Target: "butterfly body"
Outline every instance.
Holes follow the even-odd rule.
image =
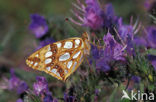
[[[71,38],[56,42],[52,44],[47,45],[44,47],[35,52],[31,55],[30,55],[26,61],[27,65],[32,68],[38,70],[43,71],[55,77],[60,80],[65,80],[77,69],[84,59],[84,56],[88,55],[90,51],[90,47],[88,34],[86,33],[85,32],[82,36],[82,38],[76,37]]]

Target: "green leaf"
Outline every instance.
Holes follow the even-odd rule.
[[[115,96],[117,93],[117,89],[119,88],[115,88],[112,93],[110,97],[110,102],[114,102],[116,99],[115,100]]]
[[[154,91],[155,86],[153,85],[149,85],[148,88],[150,91]]]
[[[156,55],[156,49],[149,49],[148,52],[148,54]]]
[[[123,99],[119,102],[130,102],[132,101],[127,99]]]

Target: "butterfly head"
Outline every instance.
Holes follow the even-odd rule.
[[[86,32],[85,31],[82,35],[82,39],[85,40],[86,40],[90,41],[90,37],[88,33]]]
[[[82,34],[82,38],[84,42],[85,54],[88,55],[90,54],[90,48],[91,50],[90,41],[90,37],[88,33],[86,32]]]

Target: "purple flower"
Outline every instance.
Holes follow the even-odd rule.
[[[124,55],[125,57],[124,51],[123,53],[124,49],[123,46],[117,42],[116,41],[112,35],[108,32],[107,35],[104,36],[103,40],[105,44],[105,49],[104,49],[102,54],[99,55],[101,55],[99,59],[97,59],[96,64],[96,69],[99,70],[104,71],[102,72],[107,72],[111,69],[110,65],[112,61],[116,61],[120,60],[124,61],[125,60]]]
[[[15,76],[14,71],[15,70],[11,69],[11,77],[9,81],[9,89],[12,90],[16,90],[18,94],[20,94],[24,92],[28,89],[28,85],[23,81],[19,79],[19,78]]]
[[[136,83],[139,83],[141,79],[139,76],[132,76],[131,79],[133,81]]]
[[[9,80],[9,89],[12,89],[10,90],[17,88],[20,82],[20,79],[17,77],[16,76],[13,69],[12,68],[10,72],[11,74],[11,78]]]
[[[130,55],[134,55],[135,54],[134,51],[134,40],[135,42],[134,38],[135,40],[134,36],[140,29],[140,23],[139,25],[137,20],[136,23],[133,25],[127,25],[123,24],[122,19],[121,17],[118,21],[118,33],[119,33],[118,37],[119,37],[121,41],[124,46],[128,46],[126,48],[127,53]]]
[[[17,89],[17,93],[20,94],[24,92],[28,89],[28,85],[23,81],[22,80],[19,84],[18,88]]]
[[[124,60],[124,55],[125,57],[123,50],[124,52],[124,48],[123,45],[119,44],[114,38],[111,34],[111,33],[108,32],[107,35],[104,36],[103,39],[104,42],[106,47],[105,46],[104,54],[104,58],[105,56],[108,60],[112,59],[117,60]]]
[[[115,16],[114,10],[112,4],[106,4],[104,10],[101,8],[99,2],[98,4],[98,0],[85,0],[86,6],[85,6],[78,0],[78,5],[74,4],[73,4],[77,10],[74,10],[73,13],[77,18],[80,21],[74,20],[71,18],[70,19],[72,22],[78,25],[88,27],[94,30],[99,30],[101,28],[105,27],[110,29],[111,30],[113,26],[117,24],[118,18],[119,17]]]
[[[105,5],[105,12],[108,18],[113,19],[111,18],[115,17],[115,14],[113,6],[111,3],[109,3]]]
[[[152,27],[148,27],[147,30],[148,34],[147,35],[147,43],[148,47],[155,48],[156,48],[156,27],[154,26],[150,26]]]
[[[49,44],[51,44],[55,42],[55,40],[51,37],[49,38],[48,38],[40,42],[40,46],[44,47],[45,46]]]
[[[54,99],[53,102],[58,102],[58,100],[56,99]]]
[[[156,27],[155,26],[151,26],[147,28],[146,31],[146,35],[143,37],[138,37],[135,39],[135,43],[138,45],[140,45],[145,46],[149,48],[154,48],[155,50],[156,46]]]
[[[100,70],[101,71],[106,72],[110,71],[111,68],[110,67],[109,62],[104,58],[102,58],[96,61],[96,70]]]
[[[75,97],[73,96],[69,96],[68,94],[64,93],[64,101],[67,102],[75,102]]]
[[[88,6],[93,6],[97,8],[97,9],[101,7],[100,6],[97,0],[85,0],[85,2],[87,5]]]
[[[40,38],[45,35],[48,31],[48,26],[46,21],[44,17],[37,14],[32,14],[31,17],[31,22],[29,26],[29,28],[36,37],[36,38]]]
[[[148,48],[151,48],[156,49],[156,26],[151,26],[146,28],[146,32],[145,33],[147,34],[143,36],[145,37],[137,37],[137,39],[135,39],[135,43],[138,45],[140,45],[144,46]],[[156,56],[154,55],[148,55],[148,60],[150,61],[156,71]]]
[[[103,53],[103,49],[99,48],[96,47],[98,46],[91,45],[91,55],[93,56],[94,60],[96,60],[100,58],[101,57]]]
[[[133,31],[134,32],[133,30],[133,26],[131,25],[127,25],[123,24],[122,18],[120,18],[118,22],[119,24],[118,31],[120,36],[125,43],[128,43],[129,40],[133,39],[134,35]]]
[[[108,31],[107,35],[104,35],[103,40],[105,44],[106,47],[114,47],[116,42],[114,38],[109,31]]]
[[[43,100],[43,102],[53,102],[53,98],[50,92],[47,92]]]
[[[16,99],[16,102],[23,102],[23,101],[20,97],[17,101]]]
[[[145,9],[150,10],[152,7],[152,5],[153,7],[155,2],[156,4],[155,0],[145,0],[144,4],[145,8]]]
[[[94,102],[98,102],[98,100],[99,90],[97,89],[96,88],[95,93]]]
[[[51,94],[51,92],[47,92],[46,94],[45,92],[45,95],[43,99],[43,102],[58,102],[58,101],[55,97],[54,100]]]
[[[100,7],[100,6],[97,1],[98,0],[86,0],[87,7],[85,9],[84,24],[84,26],[87,26],[94,30],[98,30],[99,29],[103,26],[103,21],[104,23],[103,19],[104,21],[103,17],[103,13],[104,13]]]
[[[151,63],[153,65],[155,72],[156,70],[156,56],[152,55],[148,55],[148,59]]]
[[[49,92],[48,88],[48,84],[45,78],[40,76],[38,76],[37,78],[36,76],[37,83],[36,81],[33,85],[34,93],[39,96],[40,94],[44,93]]]
[[[104,18],[103,20],[104,11],[101,9],[99,4],[97,0],[85,0],[86,6],[85,6],[78,0],[78,5],[74,4],[73,5],[79,10],[81,11],[76,11],[76,9],[73,13],[78,19],[79,21],[80,19],[80,23],[76,21],[71,18],[70,19],[72,22],[76,24],[81,26],[85,26],[90,28],[94,30],[97,30],[103,27]],[[81,15],[84,17],[79,16]]]
[[[95,89],[95,95],[98,95],[99,93],[99,89]]]
[[[105,11],[104,22],[104,26],[110,29],[111,30],[113,26],[114,24],[115,26],[118,22],[118,18],[115,14],[113,6],[111,3],[109,3],[105,5]]]
[[[37,50],[49,44],[51,44],[55,42],[55,40],[51,37],[49,38],[48,38],[40,42],[39,47],[38,45]]]
[[[145,38],[141,37],[135,37],[133,42],[134,42],[135,45],[140,46],[147,46],[147,42]]]

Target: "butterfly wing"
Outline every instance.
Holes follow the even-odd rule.
[[[79,66],[82,63],[84,54],[84,43],[82,39],[77,37],[73,38],[67,39],[60,41],[56,42],[52,44],[50,44],[40,49],[31,55],[30,55],[26,61],[26,64],[34,69],[38,70],[43,71],[55,77],[60,80],[66,80],[66,78],[72,74]]]

